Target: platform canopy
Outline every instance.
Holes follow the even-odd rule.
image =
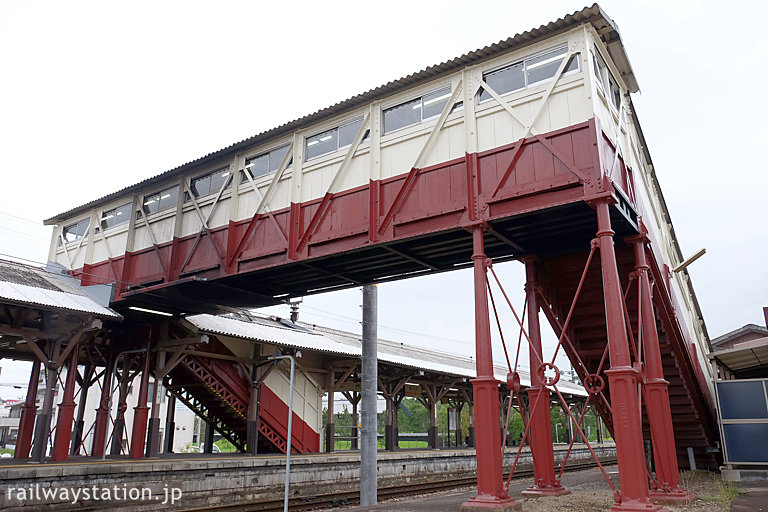
[[[184,323],[197,333],[218,336],[225,336],[281,346],[294,349],[315,351],[358,358],[362,358],[362,347],[360,337],[351,333],[314,326],[295,324],[283,326],[271,325],[272,320],[255,318],[251,321],[230,317],[204,314],[186,317]],[[412,346],[403,343],[379,339],[378,344],[378,362],[419,370],[465,378],[476,378],[475,363],[473,359]],[[561,381],[558,385],[563,391],[571,395],[587,396],[586,390],[578,384]],[[497,365],[494,369],[495,378],[506,383],[507,369]],[[530,387],[530,373],[520,370],[521,386]]]
[[[764,337],[753,340],[737,344],[730,349],[720,350],[709,354],[709,358],[716,361],[733,372],[763,368],[768,375],[768,337]]]

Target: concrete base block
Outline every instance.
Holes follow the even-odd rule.
[[[503,499],[492,497],[474,497],[460,505],[460,512],[503,512],[522,511],[522,503],[511,498]]]
[[[652,491],[648,494],[653,502],[654,503],[658,504],[681,505],[688,505],[694,502],[698,496],[684,489],[678,489],[672,492]]]
[[[527,498],[535,498],[551,496],[557,496],[569,494],[571,493],[571,491],[561,486],[553,487],[541,487],[537,485],[534,485],[521,492],[521,495]]]
[[[723,481],[736,482],[763,481],[768,481],[768,469],[763,470],[761,469],[721,469],[721,478]]]
[[[651,502],[626,502],[628,503],[616,504],[605,512],[670,512],[669,510]]]

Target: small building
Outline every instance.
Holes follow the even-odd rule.
[[[725,467],[722,473],[724,479],[734,481],[768,479],[768,393],[768,328],[749,323],[712,341],[714,351],[708,355],[716,376],[715,384],[719,427],[721,432]],[[768,308],[765,308],[767,319],[768,325]]]

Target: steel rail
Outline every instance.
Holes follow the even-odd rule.
[[[434,492],[463,487],[476,487],[476,475],[410,484],[405,484],[378,489],[379,504],[383,500],[394,498],[412,496],[430,492]],[[359,490],[349,491],[302,497],[291,497],[289,503],[289,510],[295,512],[322,509],[340,506],[359,504]],[[186,512],[278,512],[283,510],[283,498],[228,505],[189,509],[185,509]],[[569,472],[598,467],[594,459],[567,466],[565,471]],[[529,478],[533,476],[533,468],[516,472],[515,479]],[[605,464],[614,464],[616,460],[615,455],[601,460]]]

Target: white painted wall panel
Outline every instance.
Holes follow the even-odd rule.
[[[238,208],[235,221],[238,221],[252,217],[259,205],[259,198],[255,192],[250,188],[245,191],[240,193],[238,204]],[[258,187],[262,195],[266,192],[265,187]]]
[[[381,178],[383,179],[409,172],[414,164],[419,152],[428,138],[428,132],[413,138],[405,138],[394,144],[387,144],[386,139],[383,143],[384,146],[381,151]]]
[[[208,225],[211,229],[227,225],[230,218],[230,211],[231,209],[230,204],[231,198],[221,198],[214,208],[214,205],[209,206],[205,212],[207,218],[210,214],[210,219],[208,221]]]
[[[321,402],[323,394],[315,382],[299,371],[296,371],[293,401],[294,412],[306,422],[315,432],[319,433],[322,421],[322,413]],[[264,382],[285,404],[289,403],[290,382],[288,369],[281,367],[271,372],[267,377]]]
[[[103,240],[97,233],[93,250],[92,262],[99,262],[107,260],[110,257],[119,257],[125,252],[127,236],[127,230],[122,228],[122,232],[119,231],[111,233],[108,230],[105,234],[105,238]]]
[[[362,186],[368,184],[370,177],[370,153],[367,151],[363,152],[359,152],[353,158],[350,163],[350,166],[340,184],[339,190],[346,190]]]
[[[171,216],[148,222],[154,236],[158,244],[172,241],[173,235],[175,217],[172,214]],[[144,224],[143,220],[137,220],[134,240],[133,251],[136,251],[150,247],[153,245],[152,237]]]

